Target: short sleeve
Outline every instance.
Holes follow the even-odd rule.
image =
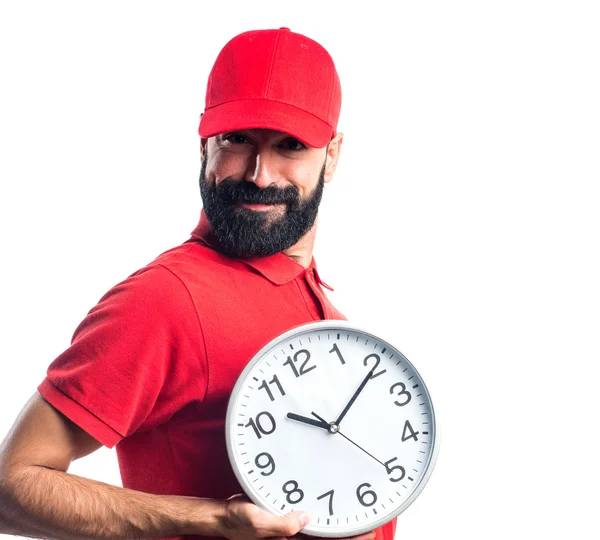
[[[191,402],[202,401],[206,390],[206,357],[201,328],[194,303],[185,284],[166,267],[156,264],[138,271],[106,293],[76,329],[70,347],[54,360],[48,368],[47,376],[37,389],[43,398],[101,443],[111,448],[123,438],[140,431],[149,430],[165,422]]]

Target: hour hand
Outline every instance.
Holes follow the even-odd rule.
[[[328,430],[330,426],[326,422],[299,415],[288,411],[287,416],[289,418],[301,422],[318,427]]]

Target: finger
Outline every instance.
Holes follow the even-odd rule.
[[[236,497],[228,503],[229,520],[232,529],[240,532],[245,531],[248,537],[257,538],[277,538],[281,537],[285,539],[298,533],[310,520],[310,516],[304,512],[300,511],[291,512],[283,516],[277,516],[261,508],[250,502],[246,502],[243,497]]]
[[[338,538],[335,540],[374,540],[376,537],[376,533],[373,531],[370,532],[355,536],[342,538]],[[321,539],[324,540],[328,540],[326,539]]]
[[[268,520],[261,524],[261,529],[267,532],[266,536],[280,537],[290,537],[295,535],[310,523],[311,517],[308,513],[301,511],[294,511],[279,517],[273,515],[267,512]]]
[[[337,538],[334,540],[373,540],[377,537],[375,531],[371,531],[360,535],[349,537]],[[287,540],[330,540],[332,539],[305,535],[307,534],[299,533]]]
[[[376,537],[376,533],[373,531],[366,533],[356,536],[345,539],[347,540],[374,540]]]
[[[337,538],[334,540],[374,540],[376,537],[375,532],[370,532],[351,537],[347,537]],[[300,533],[287,540],[332,540],[327,538],[311,536],[301,533]]]
[[[227,500],[239,499],[242,500],[250,500],[245,493],[238,493],[229,497]]]

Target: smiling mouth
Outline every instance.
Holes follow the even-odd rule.
[[[253,210],[262,211],[266,211],[282,205],[281,203],[273,204],[261,204],[249,203],[241,201],[238,201],[236,204],[239,206]]]

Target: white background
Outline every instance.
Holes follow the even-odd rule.
[[[285,26],[320,41],[334,56],[343,86],[343,106],[339,127],[346,135],[337,177],[325,190],[315,256],[323,279],[336,288],[329,298],[354,322],[393,342],[416,366],[428,383],[442,423],[443,439],[436,469],[422,495],[399,519],[397,539],[598,538],[598,383],[600,300],[598,243],[600,160],[600,9],[596,2],[554,1],[350,2],[104,2],[1,2],[0,7],[0,165],[1,303],[0,439],[42,379],[48,364],[67,347],[76,325],[106,290],[165,250],[186,240],[200,213],[198,127],[208,73],[219,50],[231,37],[244,30]],[[71,472],[119,485],[115,452],[104,449],[74,464]]]

